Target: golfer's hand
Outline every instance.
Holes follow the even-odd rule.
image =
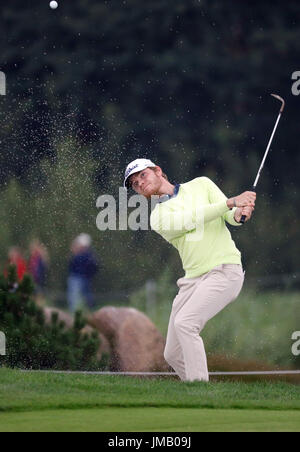
[[[239,223],[243,215],[246,217],[245,222],[249,221],[251,217],[254,210],[254,207],[252,207],[246,206],[248,207],[238,208],[237,207],[234,217],[236,222]]]
[[[230,206],[240,207],[244,207],[248,206],[251,207],[255,207],[256,195],[256,193],[254,192],[246,191],[240,195],[230,199],[229,202],[232,205]]]

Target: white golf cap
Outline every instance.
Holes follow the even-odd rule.
[[[152,160],[146,159],[136,159],[128,165],[125,171],[124,188],[129,188],[128,181],[129,177],[134,174],[143,170],[149,167],[154,167],[158,166],[151,161]]]

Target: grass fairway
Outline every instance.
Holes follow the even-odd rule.
[[[229,383],[224,382],[212,383],[186,383],[170,380],[149,380],[138,378],[72,374],[60,374],[25,372],[1,368],[0,373],[0,431],[83,431],[124,432],[128,431],[157,432],[232,431],[300,431],[300,386],[284,383]]]
[[[50,410],[20,413],[0,413],[0,432],[137,432],[283,432],[300,431],[300,411],[280,411],[217,409],[155,408],[105,408],[101,409]]]

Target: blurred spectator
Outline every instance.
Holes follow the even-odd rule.
[[[91,238],[88,234],[82,233],[73,241],[71,247],[72,255],[69,262],[69,272],[67,294],[69,308],[71,312],[75,312],[80,306],[83,300],[91,310],[94,306],[94,299],[91,286],[92,279],[99,269],[99,266],[96,257],[91,248]]]
[[[47,269],[49,261],[48,253],[44,245],[37,239],[34,239],[30,244],[30,254],[28,266],[29,271],[33,278],[35,284],[36,294],[39,297],[44,295],[45,286]]]
[[[7,277],[7,270],[9,265],[15,265],[16,269],[17,275],[19,282],[21,282],[24,276],[24,275],[27,271],[27,267],[26,262],[19,247],[15,246],[9,249],[8,254],[8,259],[7,264],[6,264],[4,273]]]

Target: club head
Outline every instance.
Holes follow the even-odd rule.
[[[282,113],[285,107],[285,103],[284,99],[280,96],[276,94],[271,94],[271,96],[272,96],[281,102],[282,104],[280,111],[280,113]]]

